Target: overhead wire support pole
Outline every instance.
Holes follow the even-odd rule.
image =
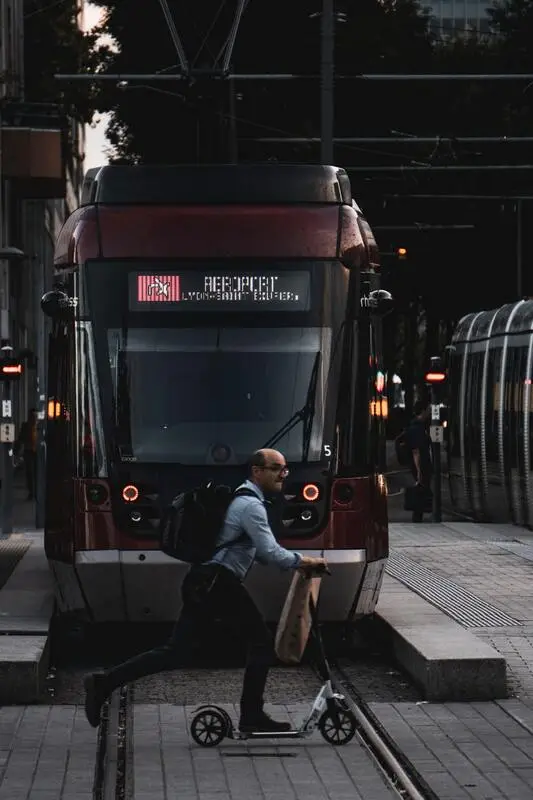
[[[188,73],[188,60],[186,55],[174,21],[168,5],[167,0],[159,0],[161,8],[167,24],[180,64],[181,69],[184,73]]]
[[[334,71],[334,30],[335,26],[334,15],[334,0],[323,0],[321,26],[321,163],[326,164],[333,164],[334,160],[334,82],[335,78]]]
[[[225,73],[229,70],[230,63],[240,23],[248,0],[239,0],[238,5],[230,32],[228,38],[227,45],[225,49],[222,71]]]

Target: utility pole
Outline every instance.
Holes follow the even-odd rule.
[[[521,299],[523,294],[523,279],[522,238],[522,200],[518,198],[516,206],[516,245],[517,251],[516,255],[517,265],[517,299]]]
[[[335,38],[334,34],[335,26],[334,0],[323,0],[321,27],[321,164],[330,165],[334,163],[333,143],[334,137],[334,44]]]

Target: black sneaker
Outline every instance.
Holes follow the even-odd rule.
[[[95,673],[87,675],[84,679],[84,685],[86,694],[85,701],[85,710],[88,722],[91,726],[96,728],[100,724],[101,708],[107,698],[107,692],[105,686],[105,678],[104,674]]]
[[[286,722],[278,722],[269,717],[266,713],[262,711],[252,717],[242,715],[239,724],[239,730],[244,733],[255,733],[259,732],[270,733],[279,733],[291,731],[291,724]]]

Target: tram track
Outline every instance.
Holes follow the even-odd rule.
[[[132,761],[133,748],[132,725],[132,689],[126,686],[112,695],[111,699],[104,704],[101,721],[98,731],[95,769],[93,787],[93,800],[133,800]]]
[[[344,695],[348,708],[354,715],[357,725],[356,738],[375,763],[389,787],[403,800],[440,800],[379,720],[338,661],[330,662],[331,674],[335,689]],[[134,800],[133,773],[133,691],[131,687],[122,687],[120,691],[115,693],[102,709],[102,719],[98,731],[92,800]]]
[[[354,715],[358,726],[356,736],[379,767],[387,783],[404,800],[439,800],[438,796],[427,783],[381,723],[338,662],[331,662],[330,667],[335,689],[344,695],[349,709]]]

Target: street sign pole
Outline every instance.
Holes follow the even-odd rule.
[[[2,535],[5,537],[12,533],[13,525],[13,454],[14,426],[12,420],[12,405],[10,395],[11,382],[4,379],[3,384],[2,415],[0,438],[1,439],[3,467],[2,474]]]
[[[441,459],[441,448],[444,441],[444,428],[441,420],[442,390],[446,382],[446,374],[440,357],[431,357],[431,366],[425,377],[425,381],[430,391],[431,413],[430,435],[433,461],[433,493],[432,510],[433,522],[438,523],[442,522],[442,482]]]

